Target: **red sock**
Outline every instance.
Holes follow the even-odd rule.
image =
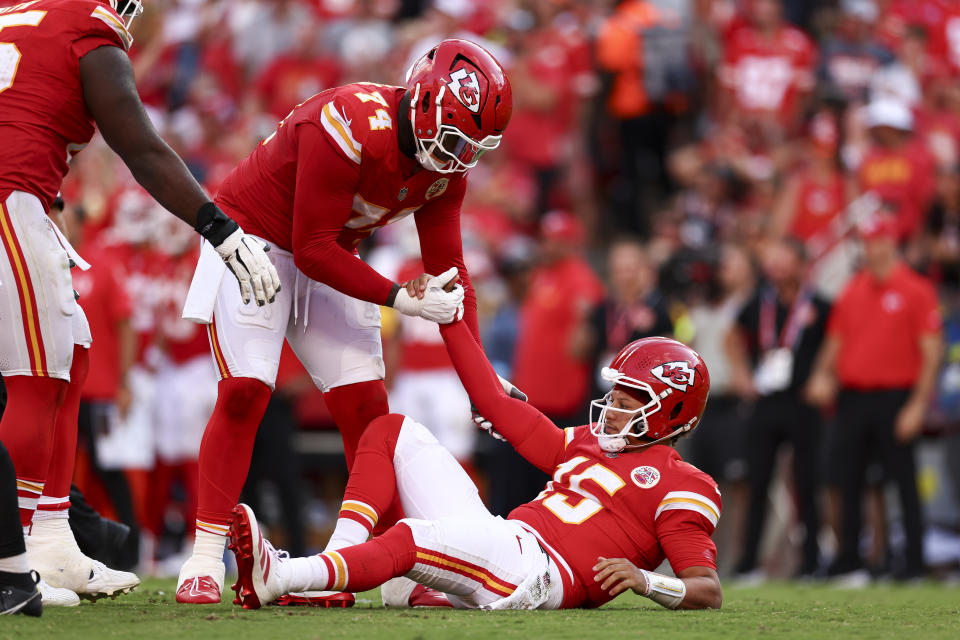
[[[354,520],[366,528],[369,534],[378,523],[382,515],[388,511],[396,496],[396,482],[393,460],[396,444],[404,416],[396,414],[389,414],[374,419],[368,426],[360,441],[348,481],[339,517]]]
[[[376,418],[388,414],[389,410],[386,390],[382,379],[336,387],[324,394],[324,399],[340,431],[343,442],[348,471],[352,472],[358,445],[368,425]],[[379,521],[373,532],[379,535],[395,524],[398,520],[404,517],[399,497],[395,497],[391,506],[378,513]],[[392,450],[391,452],[391,473],[392,471]]]
[[[198,528],[210,524],[209,532],[225,535],[231,519],[231,509],[236,505],[248,473],[256,434],[271,394],[269,387],[258,380],[250,378],[230,377],[219,382],[217,403],[203,435],[199,455],[198,501],[196,515]]]
[[[195,521],[190,517],[197,512],[198,498],[198,462],[195,460],[189,460],[181,463],[180,468],[180,473],[186,495],[187,500],[185,508],[185,535],[192,536],[195,532]]]
[[[25,527],[29,526],[38,501],[42,494],[50,464],[56,412],[67,386],[67,382],[55,378],[31,376],[11,376],[3,378],[7,391],[7,403],[0,424],[0,438],[8,450],[16,471],[21,524]]]
[[[61,511],[70,507],[69,496],[77,453],[77,423],[82,389],[86,381],[89,369],[89,350],[79,345],[75,345],[70,375],[71,379],[62,404],[56,414],[54,435],[52,443],[52,454],[42,498],[38,509],[44,511]]]
[[[385,386],[382,379],[336,387],[324,394],[324,399],[339,430],[343,441],[348,470],[352,469],[355,455],[360,439],[368,425],[373,419],[389,413],[389,408]]]
[[[391,578],[402,576],[412,570],[417,560],[416,547],[410,527],[401,523],[389,529],[382,535],[368,542],[336,551],[326,552],[318,556],[326,566],[328,578],[326,590],[361,592],[376,588]],[[344,565],[347,571],[341,570]]]

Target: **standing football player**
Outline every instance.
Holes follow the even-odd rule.
[[[388,413],[381,344],[379,304],[438,322],[450,322],[463,313],[474,338],[479,342],[475,297],[463,265],[459,212],[466,187],[466,173],[485,152],[497,148],[512,112],[511,86],[500,64],[482,47],[465,40],[444,40],[408,70],[405,88],[360,82],[321,92],[294,108],[269,137],[225,179],[215,201],[252,234],[268,242],[284,288],[273,306],[256,309],[244,307],[232,287],[219,286],[223,270],[205,249],[185,306],[184,317],[208,324],[211,348],[219,373],[218,402],[202,438],[199,460],[200,481],[194,552],[180,571],[177,601],[198,604],[220,602],[224,576],[223,552],[232,512],[247,475],[255,434],[274,386],[282,346],[285,338],[320,390],[342,435],[349,470],[361,435],[372,419]],[[426,272],[441,276],[417,279],[402,287],[378,273],[357,257],[356,245],[380,227],[413,214]],[[458,274],[463,284],[444,291]],[[399,505],[384,520],[400,518]]]
[[[149,121],[138,96],[127,51],[131,41],[128,25],[142,9],[140,0],[35,0],[0,9],[0,322],[0,370],[10,395],[0,426],[0,437],[8,448],[16,470],[21,524],[29,535],[39,501],[45,506],[44,526],[36,527],[26,540],[31,563],[51,585],[61,585],[92,599],[133,588],[139,581],[131,573],[113,572],[80,553],[67,523],[68,494],[76,448],[76,415],[57,421],[58,408],[79,391],[72,366],[84,376],[87,362],[82,346],[73,347],[78,333],[89,333],[71,287],[70,265],[85,265],[47,215],[73,155],[89,142],[97,125],[110,147],[122,157],[134,176],[158,202],[203,235],[239,280],[238,301],[254,297],[260,306],[273,299],[280,282],[261,242],[248,236],[208,198],[177,155],[161,139]]]
[[[645,338],[626,345],[602,374],[614,387],[605,397],[591,402],[591,424],[561,430],[535,408],[506,394],[481,349],[461,322],[440,328],[457,372],[478,408],[527,461],[554,477],[534,500],[515,509],[506,520],[491,515],[480,500],[475,486],[453,458],[421,424],[395,413],[373,421],[361,440],[334,535],[346,545],[311,557],[292,559],[276,551],[262,535],[248,506],[237,505],[230,535],[239,570],[237,593],[244,608],[258,608],[292,590],[315,589],[367,590],[403,575],[410,579],[384,585],[384,603],[390,606],[409,605],[416,583],[446,593],[450,604],[462,608],[516,609],[598,607],[628,588],[668,608],[720,608],[723,594],[716,570],[716,551],[711,537],[720,516],[720,495],[713,478],[684,462],[670,444],[699,424],[709,393],[709,374],[701,357],[689,347],[668,338]],[[397,493],[408,517],[371,541],[364,542]],[[665,558],[670,562],[676,578],[653,572]]]

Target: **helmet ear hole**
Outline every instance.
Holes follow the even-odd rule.
[[[671,411],[669,415],[669,420],[675,420],[682,410],[683,403],[682,401],[677,403]]]
[[[425,114],[428,112],[430,105],[430,95],[431,95],[429,91],[425,92],[420,106],[423,113]]]

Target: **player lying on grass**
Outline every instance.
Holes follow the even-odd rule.
[[[591,402],[591,424],[561,430],[535,408],[507,394],[464,322],[440,327],[451,358],[464,385],[479,410],[528,461],[554,477],[536,499],[515,509],[506,520],[491,515],[480,501],[476,487],[455,460],[422,425],[396,413],[375,419],[362,436],[331,545],[323,554],[293,559],[264,539],[250,507],[237,505],[229,536],[239,567],[238,600],[246,608],[257,608],[292,591],[315,590],[365,591],[400,576],[447,594],[450,605],[461,608],[513,609],[598,607],[630,588],[668,608],[718,608],[723,601],[711,536],[720,515],[720,494],[712,478],[682,460],[669,444],[698,425],[709,392],[709,375],[701,356],[678,341],[651,337],[628,344],[602,373],[616,386],[603,399]],[[407,517],[375,539],[364,542],[397,493]],[[666,557],[677,578],[652,572]]]

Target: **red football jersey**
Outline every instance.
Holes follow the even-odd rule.
[[[642,569],[653,570],[666,558],[676,573],[695,565],[716,569],[716,548],[710,537],[718,521],[721,507],[720,492],[711,477],[683,461],[673,448],[658,444],[641,451],[615,454],[604,452],[587,425],[560,430],[532,405],[507,396],[478,344],[460,322],[439,327],[459,377],[479,410],[526,460],[554,477],[536,499],[512,511],[508,518],[525,522],[539,534],[543,545],[559,567],[564,587],[563,608],[600,606],[612,598],[593,580],[598,557],[627,559]]]
[[[467,183],[464,174],[441,174],[423,169],[415,159],[406,156],[399,148],[398,131],[401,121],[398,110],[405,88],[359,82],[327,90],[296,106],[273,134],[264,140],[225,180],[215,200],[247,232],[260,236],[293,253],[297,266],[305,275],[358,299],[383,304],[394,284],[354,257],[356,245],[380,227],[413,214],[417,223],[424,265],[428,273],[438,274],[456,265],[467,293],[467,314],[472,328],[476,327],[475,300],[463,262],[460,229],[460,208]]]
[[[751,27],[743,27],[735,30],[730,34],[726,43],[725,60],[720,69],[720,82],[728,90],[732,92],[739,108],[747,113],[774,114],[782,121],[792,113],[797,93],[812,90],[814,83],[813,68],[817,51],[810,40],[801,30],[788,26],[782,26],[774,38],[768,39]]]
[[[926,146],[920,141],[914,141],[898,149],[870,148],[861,163],[857,175],[861,191],[874,191],[896,216],[898,221],[900,240],[906,239],[923,228],[927,208],[935,194],[935,180],[936,172],[935,161]]]
[[[68,170],[68,162],[72,155],[88,144],[95,130],[94,122],[85,105],[78,62],[87,53],[101,46],[129,47],[131,39],[115,11],[106,4],[92,0],[36,0],[0,9],[0,154],[0,191],[19,190],[36,195],[49,209]]]
[[[532,526],[568,566],[572,576],[572,593],[565,593],[565,606],[597,607],[612,599],[593,578],[598,557],[627,559],[640,568],[654,571],[666,558],[675,572],[694,566],[716,567],[716,548],[710,537],[719,519],[721,499],[716,483],[707,474],[684,462],[673,448],[659,444],[639,452],[608,454],[603,451],[587,425],[563,430],[540,430],[543,458],[556,457],[552,480],[535,500],[517,508],[509,516]],[[571,596],[582,600],[571,602]]]
[[[824,183],[809,174],[801,174],[794,215],[790,228],[791,235],[805,241],[824,231],[844,209],[845,201],[845,183],[843,175],[838,172]]]

